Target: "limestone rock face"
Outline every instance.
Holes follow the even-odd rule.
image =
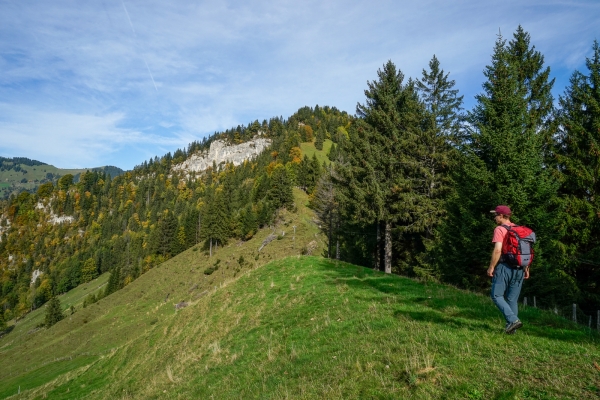
[[[34,285],[38,277],[40,277],[43,273],[41,270],[37,269],[33,271],[32,274],[31,284],[29,285]]]
[[[236,166],[240,165],[246,160],[252,159],[271,145],[271,140],[266,138],[257,138],[248,142],[237,145],[227,145],[225,141],[219,140],[212,142],[208,152],[194,154],[183,162],[172,167],[172,172],[178,172],[183,171],[188,175],[192,172],[200,172],[205,170],[213,165],[213,161],[218,165],[222,163],[232,163]]]

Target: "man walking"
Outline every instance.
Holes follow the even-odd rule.
[[[503,225],[508,226],[516,226],[510,221],[511,211],[509,207],[504,205],[499,205],[492,212],[497,226],[494,230],[492,241],[494,246],[489,267],[487,271],[488,276],[492,277],[491,297],[494,303],[504,315],[506,322],[505,334],[512,334],[524,325],[518,318],[518,300],[522,285],[524,279],[529,279],[529,268],[514,267],[505,262],[502,258],[502,248],[505,237],[508,231]]]

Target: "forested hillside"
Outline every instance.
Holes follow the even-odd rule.
[[[69,174],[73,175],[76,182],[77,182],[81,173],[86,172],[86,169],[61,169],[51,165],[35,160],[23,157],[14,157],[12,158],[0,157],[0,199],[7,199],[12,194],[18,195],[21,191],[26,190],[34,193],[40,185],[49,182],[56,184],[58,180],[63,176]],[[103,172],[115,177],[125,172],[118,167],[110,166],[91,168],[92,171]]]
[[[269,224],[280,208],[293,209],[292,186],[298,186],[312,192],[323,167],[314,155],[310,158],[301,154],[300,143],[336,139],[350,124],[350,117],[333,107],[302,108],[287,120],[276,118],[225,131],[174,153],[152,159],[116,178],[98,171],[84,173],[76,184],[71,174],[63,175],[57,183],[47,182],[41,185],[35,194],[24,191],[4,203],[0,227],[1,314],[3,321],[20,317],[45,303],[54,296],[65,292],[110,270],[111,278],[102,297],[128,284],[148,270],[199,242],[209,254],[231,240],[249,240],[258,229]],[[187,180],[172,172],[171,167],[195,152],[205,150],[217,138],[233,144],[247,141],[259,134],[272,140],[271,150],[237,167],[230,164],[215,165],[204,173],[192,174]]]
[[[115,179],[98,172],[85,173],[76,185],[68,174],[55,183],[44,183],[35,194],[24,192],[9,199],[2,207],[0,254],[2,317],[7,320],[19,317],[57,295],[110,270],[111,276],[105,295],[124,286],[151,268],[199,242],[208,253],[231,240],[248,241],[259,227],[268,226],[280,208],[295,209],[290,191],[294,185],[308,193],[321,228],[329,239],[327,256],[394,273],[443,282],[478,291],[489,289],[489,279],[485,273],[489,262],[494,221],[488,212],[500,203],[512,207],[514,222],[534,228],[538,238],[531,280],[524,285],[524,296],[536,296],[539,306],[560,307],[576,303],[589,313],[600,308],[600,45],[594,41],[586,71],[576,71],[557,103],[551,93],[555,83],[541,53],[536,50],[529,35],[520,26],[509,41],[498,36],[475,107],[464,111],[458,89],[435,55],[419,79],[407,79],[392,61],[385,64],[374,81],[368,82],[364,100],[358,104],[355,117],[330,107],[303,108],[286,120],[277,118],[231,129],[160,158],[156,157]],[[219,165],[185,179],[170,168],[197,151],[205,151],[214,139],[224,139],[233,144],[249,141],[258,135],[273,140],[271,149],[238,167]],[[323,147],[327,148],[329,160],[324,160]]]

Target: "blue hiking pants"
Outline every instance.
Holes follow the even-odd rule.
[[[492,281],[491,296],[494,303],[503,314],[507,323],[512,323],[518,320],[518,300],[524,277],[524,269],[514,269],[503,263],[499,263],[495,269]]]

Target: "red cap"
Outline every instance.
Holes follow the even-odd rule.
[[[511,211],[509,207],[504,205],[500,205],[495,208],[496,209],[489,211],[492,213],[500,214],[509,216],[511,215]]]

